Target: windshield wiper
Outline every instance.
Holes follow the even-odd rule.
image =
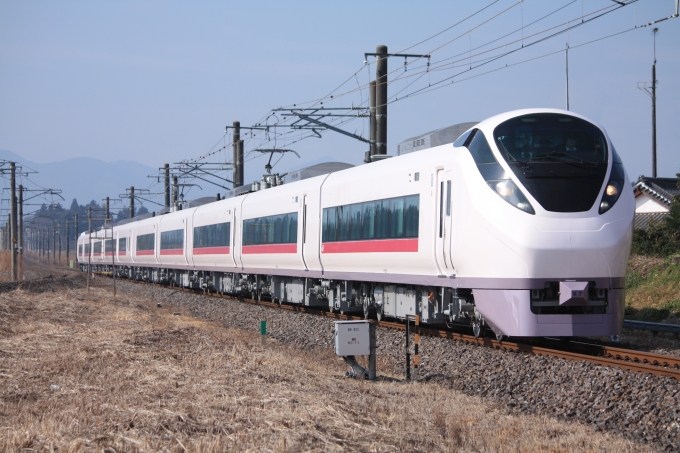
[[[555,162],[570,164],[575,165],[581,167],[596,166],[597,162],[580,159],[566,153],[560,152],[551,152],[551,153],[542,155],[532,159],[530,162],[542,161],[543,160],[550,159]]]

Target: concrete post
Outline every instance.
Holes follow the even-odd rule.
[[[388,65],[387,46],[381,45],[376,48],[377,57],[376,68],[376,154],[381,155],[387,154],[387,108],[388,96],[387,84],[388,80],[387,77]]]

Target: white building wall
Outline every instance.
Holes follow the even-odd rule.
[[[662,203],[656,200],[646,193],[641,193],[635,198],[636,204],[635,210],[636,214],[648,213],[665,213],[669,212],[669,208]]]

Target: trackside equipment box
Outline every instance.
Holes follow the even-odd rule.
[[[335,351],[338,356],[345,356],[370,355],[370,323],[367,321],[337,321],[335,324]]]

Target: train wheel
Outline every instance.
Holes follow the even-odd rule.
[[[473,333],[476,339],[477,338],[482,337],[485,335],[486,331],[486,327],[482,325],[480,320],[474,320],[472,324]]]

